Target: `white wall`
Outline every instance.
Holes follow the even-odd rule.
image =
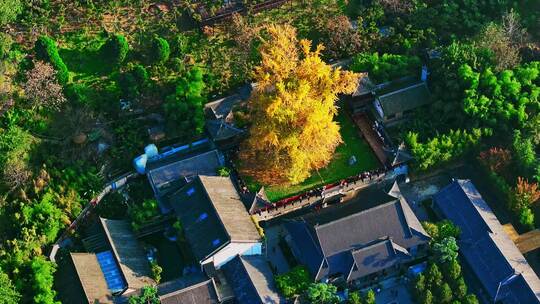
[[[218,269],[227,262],[233,258],[237,255],[260,255],[262,252],[262,244],[259,242],[242,243],[238,243],[232,242],[223,248],[211,257],[201,263],[201,264],[205,264],[209,262],[213,262],[216,269]]]

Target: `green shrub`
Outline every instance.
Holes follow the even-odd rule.
[[[230,174],[231,170],[227,167],[223,166],[217,169],[217,172],[219,176],[226,177],[230,176]]]
[[[116,34],[109,37],[105,43],[101,46],[100,51],[102,57],[106,60],[110,60],[113,64],[118,65],[122,63],[125,59],[129,50],[129,46],[127,40],[124,36],[119,34]]]
[[[34,48],[36,55],[37,59],[45,61],[50,63],[54,67],[57,72],[57,77],[60,84],[65,85],[69,80],[69,72],[67,67],[62,59],[59,54],[58,49],[55,42],[50,37],[46,36],[40,36],[36,42]]]
[[[304,292],[312,281],[309,274],[308,270],[303,266],[296,266],[291,270],[287,273],[280,275],[275,276],[276,287],[280,290],[281,294],[287,298],[291,298]]]
[[[525,227],[530,230],[534,229],[534,215],[530,208],[525,207],[520,210],[519,215],[519,222]]]
[[[166,62],[169,58],[170,54],[170,47],[168,42],[164,39],[156,36],[153,40],[152,43],[150,52],[149,57],[150,62],[153,63],[162,63]]]
[[[183,56],[188,52],[189,46],[189,37],[183,34],[179,34],[179,35],[175,37],[172,44],[173,44],[173,50],[175,55],[178,56]]]
[[[309,287],[307,292],[307,296],[311,304],[323,304],[338,303],[340,298],[337,296],[337,287],[331,284],[323,283],[312,283]]]
[[[422,171],[434,166],[444,164],[469,151],[479,144],[482,137],[492,135],[492,130],[487,128],[483,129],[479,129],[475,128],[470,131],[464,130],[450,130],[449,134],[444,134],[430,139],[424,143],[419,142],[418,133],[413,132],[409,132],[406,136],[405,140],[413,155],[418,166]]]
[[[89,101],[88,94],[89,89],[85,84],[79,83],[72,83],[66,88],[65,93],[67,98],[72,102],[79,105],[88,105]]]
[[[350,69],[355,72],[368,72],[369,79],[376,83],[381,83],[397,79],[405,76],[414,75],[418,75],[420,72],[421,62],[419,58],[414,56],[410,56],[390,54],[379,55],[376,51],[374,54],[362,53],[355,56],[351,64]]]
[[[158,202],[154,199],[148,199],[144,200],[142,204],[134,204],[129,210],[129,214],[132,220],[132,226],[135,231],[137,231],[143,226],[159,215]]]
[[[141,94],[147,89],[148,85],[149,78],[147,70],[141,65],[137,64],[132,66],[125,72],[120,74],[118,80],[118,84],[122,92],[125,97],[132,98],[137,96]]]
[[[140,293],[136,295],[130,296],[128,302],[130,304],[159,304],[160,302],[159,297],[157,293],[157,288],[152,286],[146,286],[142,288]]]
[[[158,265],[159,264],[155,261],[152,261],[151,264],[152,278],[159,284],[161,280],[162,267]]]
[[[147,84],[149,80],[149,76],[147,71],[145,67],[139,64],[138,64],[134,66],[133,67],[131,71],[138,85],[142,87],[146,85],[148,85]]]

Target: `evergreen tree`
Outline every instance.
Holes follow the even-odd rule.
[[[452,296],[452,291],[448,283],[443,283],[438,289],[438,299],[439,299],[441,303],[450,303],[452,300],[453,294]]]
[[[375,304],[375,292],[371,289],[369,289],[366,294],[364,300],[365,304]]]
[[[457,279],[453,290],[455,295],[458,299],[462,299],[462,298],[466,297],[468,289],[463,277],[459,277],[461,278]]]
[[[57,72],[56,76],[60,84],[65,85],[69,80],[69,72],[67,67],[62,59],[59,54],[58,49],[54,40],[47,36],[40,36],[36,42],[34,48],[36,55],[37,59],[42,61],[49,62],[54,68]]]
[[[152,41],[151,50],[149,57],[151,63],[162,63],[166,62],[169,58],[170,54],[170,47],[168,41],[160,37],[155,37]]]
[[[101,55],[107,62],[111,62],[115,65],[121,64],[125,59],[129,50],[129,46],[127,40],[122,34],[116,34],[109,37],[105,43],[101,46],[100,51]]]
[[[172,130],[176,130],[182,134],[191,136],[201,134],[204,127],[204,117],[203,106],[206,99],[203,95],[203,90],[205,86],[203,79],[203,74],[201,68],[195,67],[188,72],[186,76],[177,81],[175,93],[167,97],[164,106],[165,111]]]

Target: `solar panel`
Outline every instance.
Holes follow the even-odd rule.
[[[201,222],[202,221],[208,217],[208,214],[207,213],[203,213],[198,217],[197,222]]]
[[[111,251],[107,251],[96,254],[98,262],[103,273],[109,290],[113,293],[119,292],[124,290],[127,284],[125,283],[121,273]]]
[[[220,239],[216,239],[212,241],[212,245],[214,246],[218,246],[220,243]]]
[[[195,190],[192,186],[191,188],[187,190],[186,194],[189,196],[193,195],[195,192]]]

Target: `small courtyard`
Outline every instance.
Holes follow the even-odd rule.
[[[325,168],[313,173],[311,177],[299,184],[286,186],[265,186],[265,191],[269,200],[274,201],[289,197],[307,190],[335,182],[356,174],[378,168],[380,164],[367,142],[362,138],[358,129],[342,107],[336,119],[341,127],[340,133],[342,137],[343,143],[337,148],[333,159]],[[251,191],[257,191],[262,185],[252,181],[248,185]],[[352,165],[348,163],[353,155],[357,161]]]

